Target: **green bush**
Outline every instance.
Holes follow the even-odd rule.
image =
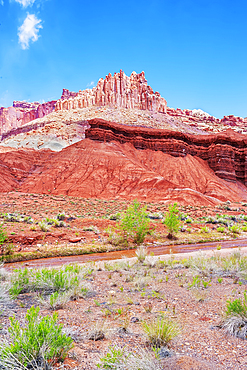
[[[247,296],[245,291],[244,295],[244,299],[239,298],[232,301],[228,300],[227,303],[226,308],[221,326],[226,332],[231,334],[242,339],[247,339]]]
[[[5,227],[4,229],[2,224],[0,224],[0,248],[7,240],[8,239],[7,234],[5,230]]]
[[[236,234],[240,233],[240,230],[238,226],[234,225],[230,227],[229,226],[229,231],[234,234]]]
[[[165,346],[174,338],[180,333],[180,330],[178,324],[174,321],[166,317],[162,316],[156,319],[149,322],[143,321],[142,325],[143,329],[147,336],[151,344],[157,347]]]
[[[127,208],[126,212],[121,215],[121,219],[117,224],[115,229],[113,231],[112,235],[115,235],[117,240],[119,244],[128,244],[130,240],[134,243],[138,245],[143,243],[146,235],[151,231],[149,218],[147,217],[146,207],[141,208],[140,202],[135,201]]]
[[[225,316],[228,317],[234,315],[238,315],[242,317],[247,319],[247,295],[245,291],[243,301],[241,298],[233,300],[233,301],[228,300],[227,303],[225,312]]]
[[[205,226],[201,228],[200,231],[202,233],[209,233],[209,229]]]
[[[177,203],[172,204],[174,205],[169,205],[169,209],[168,212],[165,217],[164,223],[168,229],[168,233],[169,232],[167,237],[170,239],[172,239],[174,238],[174,234],[178,232],[180,225],[180,216],[179,211],[177,207]]]
[[[217,232],[224,233],[225,232],[225,228],[221,226],[217,228]]]
[[[6,343],[1,345],[0,358],[0,363],[5,361],[6,357],[12,357],[19,361],[21,364],[25,366],[34,360],[37,360],[40,356],[51,364],[60,360],[64,360],[68,352],[72,347],[72,339],[64,334],[62,332],[62,325],[58,325],[57,322],[58,317],[55,312],[52,317],[47,316],[43,317],[39,317],[39,307],[36,308],[32,306],[31,308],[27,310],[26,319],[26,326],[23,328],[14,316],[10,318],[10,326],[8,330],[11,341],[10,345]]]

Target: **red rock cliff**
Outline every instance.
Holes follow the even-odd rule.
[[[127,126],[105,121],[100,119],[94,119],[88,121],[91,128],[86,131],[86,138],[104,142],[117,141],[121,143],[131,143],[136,149],[149,149],[153,151],[161,151],[176,157],[184,157],[189,154],[200,158],[206,161],[217,176],[223,179],[233,181],[240,181],[247,186],[247,139],[245,135],[237,134],[231,130],[213,135],[202,135],[198,136],[174,131],[169,131],[131,126]]]

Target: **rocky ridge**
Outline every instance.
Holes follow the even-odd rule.
[[[87,89],[83,91],[75,92],[63,89],[61,98],[57,101],[51,101],[43,104],[14,101],[12,107],[6,108],[0,108],[0,135],[2,135],[2,141],[11,136],[12,137],[16,135],[41,128],[48,124],[46,134],[49,133],[49,126],[52,122],[57,123],[57,129],[55,134],[53,124],[51,136],[63,136],[65,140],[58,148],[66,146],[66,140],[69,144],[76,141],[71,140],[71,136],[67,138],[65,132],[59,133],[64,129],[58,126],[62,123],[76,125],[78,121],[96,118],[100,118],[125,124],[158,128],[167,128],[171,130],[186,131],[190,133],[204,134],[206,132],[220,132],[225,130],[230,127],[235,131],[243,134],[247,133],[247,118],[236,117],[232,115],[218,119],[200,110],[185,110],[168,108],[166,101],[158,92],[154,92],[147,83],[144,72],[138,74],[133,71],[130,77],[126,76],[123,71],[118,72],[113,75],[109,74],[105,79],[101,78],[93,89]],[[24,146],[29,146],[29,140],[24,140]],[[40,147],[39,145],[31,144],[35,147]],[[39,139],[35,138],[35,142]]]
[[[136,72],[132,72],[129,78],[121,69],[120,72],[116,73],[112,76],[110,72],[105,79],[102,78],[98,81],[97,86],[92,89],[87,89],[83,91],[79,91],[76,96],[68,91],[64,91],[61,99],[57,101],[55,108],[56,111],[65,109],[69,110],[71,109],[84,108],[92,106],[108,106],[131,109],[140,109],[149,111],[166,113],[167,101],[161,97],[160,93],[154,91],[147,83],[144,72],[137,74]]]

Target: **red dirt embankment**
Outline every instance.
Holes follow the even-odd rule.
[[[89,121],[91,128],[85,132],[88,138],[55,153],[49,150],[38,151],[32,150],[12,150],[0,154],[0,191],[7,191],[16,188],[24,192],[54,194],[64,194],[74,196],[112,199],[116,198],[145,200],[150,201],[176,201],[182,204],[200,204],[205,205],[216,204],[220,201],[241,201],[247,199],[247,189],[245,185],[245,164],[246,140],[241,136],[224,134],[197,136],[175,132],[126,126],[97,119]],[[224,177],[233,181],[226,181],[218,176]]]

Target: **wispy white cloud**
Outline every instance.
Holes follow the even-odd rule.
[[[0,0],[0,5],[4,6],[2,5],[4,5],[4,1],[2,0]]]
[[[35,14],[27,14],[27,16],[24,21],[22,25],[20,26],[18,30],[19,42],[21,45],[22,49],[28,49],[30,41],[34,42],[38,40],[39,35],[38,34],[40,28],[43,28],[41,24],[41,20],[36,17]]]
[[[23,6],[24,7],[30,6],[36,1],[34,0],[14,0]],[[0,0],[2,1],[4,0]]]
[[[95,82],[93,81],[92,81],[86,85],[88,86],[86,87],[90,87],[94,86]]]

